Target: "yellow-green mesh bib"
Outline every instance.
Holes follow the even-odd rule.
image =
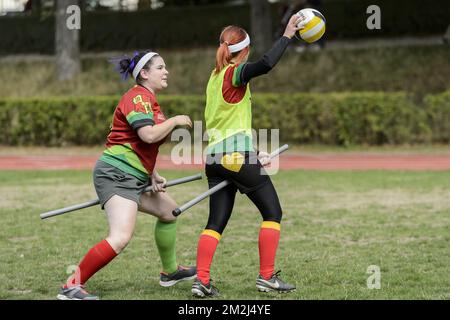
[[[249,84],[247,84],[245,95],[241,101],[237,103],[229,103],[224,100],[222,93],[222,88],[225,74],[228,68],[233,65],[229,65],[222,70],[219,74],[212,73],[207,86],[206,93],[206,106],[204,115],[209,139],[207,154],[240,151],[253,151],[252,140],[251,121],[252,117],[251,110],[251,94]]]

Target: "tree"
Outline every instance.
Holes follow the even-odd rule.
[[[56,3],[56,23],[55,28],[56,32],[55,39],[56,66],[57,76],[59,80],[67,80],[72,78],[81,71],[79,41],[79,33],[81,18],[81,12],[78,0],[58,0]]]
[[[25,3],[24,10],[24,11],[33,13],[34,14],[39,15],[41,11],[42,5],[42,4],[41,0],[29,0]]]
[[[263,54],[267,50],[270,48],[272,41],[272,29],[271,16],[270,5],[267,0],[250,0],[250,10],[252,42],[253,51],[257,55]]]

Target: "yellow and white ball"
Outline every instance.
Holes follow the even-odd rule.
[[[314,9],[307,8],[301,10],[297,13],[306,23],[304,28],[298,31],[302,39],[308,43],[312,43],[318,40],[322,37],[325,32],[326,21],[323,15],[318,11]]]

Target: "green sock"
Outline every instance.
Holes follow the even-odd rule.
[[[163,271],[169,273],[176,271],[178,267],[176,259],[176,234],[177,222],[176,220],[172,222],[168,223],[162,222],[158,220],[155,226],[155,240],[159,253],[163,267]]]

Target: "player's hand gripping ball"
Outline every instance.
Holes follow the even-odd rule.
[[[318,11],[314,9],[306,8],[308,9],[302,9],[296,14],[299,15],[302,20],[301,24],[305,26],[298,31],[302,39],[308,43],[312,43],[318,40],[322,37],[325,32],[326,21],[323,15]]]

